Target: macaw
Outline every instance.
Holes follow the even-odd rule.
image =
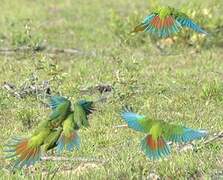
[[[71,112],[71,101],[64,97],[60,96],[51,96],[50,98],[50,102],[49,104],[52,110],[53,110],[49,117],[49,121],[51,121],[53,126],[56,127],[58,127]]]
[[[207,131],[203,130],[197,130],[185,127],[178,125],[174,125],[158,120],[151,119],[148,117],[132,112],[132,109],[128,108],[125,108],[123,112],[122,111],[121,116],[128,126],[129,127],[137,131],[139,131],[147,134],[141,141],[141,148],[147,157],[153,160],[158,159],[162,157],[164,157],[170,154],[170,147],[167,143],[167,141],[171,141],[177,143],[184,142],[184,143],[197,139],[199,139],[206,136],[207,135]]]
[[[73,112],[67,117],[63,123],[63,130],[56,144],[56,147],[57,153],[60,153],[65,149],[72,152],[75,146],[78,150],[80,147],[80,138],[77,132],[81,127],[87,127],[89,126],[88,115],[92,113],[94,109],[93,106],[93,102],[91,101],[81,100],[73,104]]]
[[[81,126],[88,126],[88,122],[87,115],[91,113],[93,110],[92,106],[93,102],[89,101],[82,100],[74,105],[74,111],[72,111],[71,106],[71,102],[67,99],[63,97],[59,96],[51,96],[49,104],[53,111],[49,117],[49,118],[41,122],[37,128],[31,136],[27,138],[17,137],[12,137],[6,145],[4,150],[7,154],[6,158],[14,161],[13,169],[18,169],[24,166],[28,167],[33,164],[40,160],[41,156],[41,148],[47,151],[56,147],[56,149],[63,149],[65,145],[68,150],[72,150],[75,145],[79,146],[79,138],[76,132]],[[69,131],[71,130],[75,129],[75,131]]]
[[[32,137],[25,138],[27,137],[12,137],[9,141],[5,146],[4,152],[8,153],[7,154],[6,159],[10,159],[12,160],[14,164],[12,169],[20,169],[24,166],[28,167],[29,166],[34,164],[41,159],[41,147],[44,146],[46,151],[53,148],[53,144],[55,144],[55,142],[59,137],[59,136],[62,131],[61,129],[57,129],[53,128],[52,127],[51,121],[47,120],[46,120],[41,123],[40,124],[31,136]]]
[[[175,33],[179,32],[182,27],[186,27],[190,28],[199,33],[207,34],[209,34],[205,31],[185,14],[173,8],[168,6],[169,7],[160,7],[156,8],[147,16],[145,18],[140,24],[136,26],[132,32],[133,33],[135,33],[141,31],[149,32],[158,36],[159,37],[163,38],[168,37]]]

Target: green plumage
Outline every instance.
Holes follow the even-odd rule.
[[[10,158],[13,163],[13,169],[17,168],[21,168],[24,166],[29,166],[40,160],[41,156],[41,147],[43,146],[47,147],[45,149],[46,151],[54,147],[53,146],[52,144],[56,141],[55,136],[55,129],[52,128],[51,121],[47,120],[43,120],[29,138],[11,138],[7,144],[6,143],[5,148],[4,150],[7,154],[6,158]],[[54,142],[53,141],[54,138]]]
[[[78,129],[83,126],[86,127],[90,126],[89,125],[89,124],[86,111],[83,108],[79,103],[75,103],[73,107],[74,111],[74,121],[76,124]]]
[[[69,151],[72,151],[74,148],[75,146],[78,150],[80,147],[80,138],[77,132],[80,128],[84,127],[88,127],[89,125],[88,119],[88,115],[92,112],[93,108],[92,109],[93,102],[89,101],[82,100],[73,104],[73,110],[71,114],[64,120],[63,125],[63,130],[59,139],[57,143],[57,152],[60,153],[65,149]]]
[[[53,110],[48,119],[42,121],[35,130],[29,138],[11,138],[6,147],[5,151],[7,154],[6,158],[12,159],[14,164],[12,168],[22,168],[23,166],[27,166],[33,165],[36,161],[40,160],[41,154],[41,149],[47,151],[56,147],[56,150],[62,151],[65,146],[67,150],[72,151],[75,145],[79,150],[80,139],[77,133],[78,128],[89,126],[88,120],[88,116],[93,110],[91,101],[82,100],[74,103],[72,110],[71,102],[66,98],[59,96],[53,96],[50,100],[50,106],[52,110]]]
[[[157,7],[153,9],[151,13],[153,13],[157,15],[162,19],[164,19],[168,17],[168,16],[172,16],[176,18],[181,17],[188,18],[188,16],[184,13],[172,7],[168,6],[166,7]]]
[[[30,138],[28,142],[28,147],[37,147],[41,146],[44,142],[45,140],[53,130],[51,126],[51,125],[50,121],[46,120],[45,120],[40,123],[40,124],[33,133]]]
[[[148,117],[134,113],[129,108],[125,108],[124,112],[121,113],[123,120],[127,123],[129,127],[137,131],[139,131],[148,134],[142,139],[141,143],[142,151],[151,159],[157,159],[161,157],[163,157],[169,154],[170,152],[170,148],[166,141],[181,142],[187,142],[192,141],[192,140],[201,138],[207,135],[207,132],[203,130],[196,130],[178,125],[173,125],[163,121],[152,119]]]
[[[174,34],[179,32],[183,27],[187,27],[199,33],[207,34],[207,32],[205,31],[197,24],[186,15],[186,14],[179,11],[174,8],[168,6],[166,7],[158,7],[153,10],[152,11],[148,16],[146,16],[142,22],[136,26],[132,32],[134,33],[142,31],[148,32],[158,36],[159,37],[163,38],[168,37]]]
[[[44,141],[44,145],[42,146],[44,146],[44,150],[47,151],[56,147],[56,143],[58,140],[61,134],[63,129],[61,128],[63,127],[59,127],[59,128],[52,130],[50,134],[48,136]]]
[[[168,139],[174,134],[179,134],[179,135],[183,133],[183,126],[175,125],[170,124],[160,120],[156,120],[150,119],[147,117],[144,118],[138,121],[141,126],[143,127],[144,131],[145,132],[151,134],[154,139],[156,139],[161,136],[162,136],[166,139]]]
[[[65,136],[69,136],[75,129],[73,128],[77,127],[76,122],[74,120],[74,113],[71,113],[65,120],[63,123],[63,132]]]
[[[71,111],[71,103],[70,101],[66,99],[67,100],[65,100],[61,103],[58,105],[57,106],[53,111],[49,117],[49,120],[52,122],[53,126],[59,126],[62,122],[67,116]]]
[[[166,19],[165,18],[174,14],[176,10],[174,8],[168,7],[157,7],[151,12],[157,15],[162,19]]]

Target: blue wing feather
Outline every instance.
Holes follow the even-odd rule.
[[[91,114],[95,109],[94,109],[93,105],[93,101],[81,100],[79,100],[78,103],[84,110],[87,115]]]
[[[127,123],[129,127],[137,131],[139,131],[144,132],[144,128],[140,125],[139,120],[144,119],[145,117],[145,116],[137,114],[132,112],[128,109],[125,109],[122,113],[121,111],[121,116],[126,123]]]
[[[183,128],[183,133],[181,134],[173,134],[170,139],[171,141],[176,142],[186,142],[184,143],[192,141],[196,139],[199,139],[206,136],[207,135],[207,131],[201,130],[196,130],[189,128]]]
[[[203,130],[194,130],[190,128],[184,128],[184,132],[182,136],[182,140],[183,142],[187,142],[197,139],[199,139],[206,136],[207,134],[207,132]]]
[[[62,103],[67,100],[65,97],[59,96],[51,96],[50,99],[50,103],[49,101],[50,108],[54,110],[56,108]]]
[[[144,24],[149,24],[151,21],[155,16],[155,14],[151,14],[147,16],[146,16],[142,22]]]
[[[205,34],[209,34],[205,31],[198,25],[190,19],[189,18],[181,17],[177,17],[176,20],[177,21],[183,26],[190,28],[197,32]]]

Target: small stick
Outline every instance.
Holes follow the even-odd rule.
[[[118,125],[112,127],[114,128],[127,128],[129,126],[125,124],[121,125]]]
[[[92,162],[105,163],[106,161],[107,160],[101,159],[89,158],[91,159],[79,157],[75,158],[60,157],[48,156],[44,156],[46,157],[41,157],[41,160],[50,161],[50,160],[55,161],[70,161],[85,162]]]
[[[216,135],[212,137],[212,138],[207,140],[203,142],[203,145],[206,145],[218,139],[219,139],[223,138],[223,131],[220,132]],[[201,149],[203,146],[199,146],[195,149],[197,150]]]
[[[23,47],[11,48],[0,48],[0,54],[11,54],[16,53],[23,52],[23,53],[27,51],[34,52],[40,52],[38,51],[49,53],[54,55],[57,54],[61,53],[74,55],[79,54],[77,55],[82,55],[95,56],[95,54],[92,50],[92,52],[85,52],[79,49],[73,48],[58,48],[54,47],[42,46],[38,48],[25,46],[21,46]]]
[[[204,144],[207,144],[211,142],[216,140],[217,139],[223,138],[223,131],[220,132],[215,136],[210,139],[205,141]]]

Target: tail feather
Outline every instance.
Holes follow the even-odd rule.
[[[141,142],[141,146],[142,150],[146,155],[149,158],[153,160],[158,159],[162,157],[164,157],[170,154],[170,148],[168,144],[166,144],[165,140],[161,137],[156,140],[153,139],[151,135],[147,135]]]
[[[36,162],[40,160],[40,147],[29,147],[28,143],[29,141],[29,139],[23,138],[12,138],[9,142],[9,143],[4,146],[8,148],[3,150],[7,155],[4,157],[13,161],[14,162],[13,169],[16,168],[21,168],[24,166],[28,167]]]
[[[151,21],[154,17],[155,16],[153,13],[152,15],[148,15],[143,21],[143,22],[137,25],[131,33],[136,33],[142,31],[144,31],[148,26]]]
[[[64,136],[66,135],[63,133],[61,135],[56,144],[57,144],[56,149],[57,153],[60,154],[65,148],[68,151],[74,151],[72,150],[76,147],[79,151],[80,147],[80,138],[77,133],[78,132],[74,131],[68,136]]]
[[[136,33],[142,31],[144,31],[146,27],[145,24],[144,25],[143,23],[138,25],[134,28],[135,29],[130,32],[131,33]]]

